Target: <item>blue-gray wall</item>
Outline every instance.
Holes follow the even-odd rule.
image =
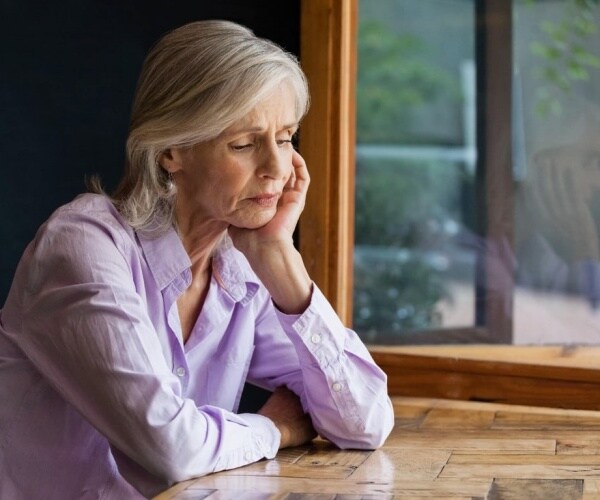
[[[131,99],[144,55],[153,42],[170,29],[193,20],[215,18],[232,20],[249,26],[257,35],[270,38],[297,55],[299,50],[299,0],[276,1],[272,0],[167,1],[145,0],[63,0],[56,2],[21,0],[3,0],[0,9],[3,27],[0,37],[0,150],[1,154],[0,203],[0,306],[4,303],[19,257],[41,223],[59,206],[85,190],[83,181],[86,175],[99,173],[109,188],[115,185],[120,175]]]

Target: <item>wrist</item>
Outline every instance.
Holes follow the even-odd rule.
[[[251,266],[269,293],[276,307],[284,314],[302,314],[309,305],[312,297],[312,281],[304,265],[301,255],[293,245],[274,244],[267,247],[247,258]]]

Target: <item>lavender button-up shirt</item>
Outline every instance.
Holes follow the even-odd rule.
[[[317,432],[341,447],[373,448],[381,445],[393,426],[393,413],[386,389],[386,378],[355,333],[345,328],[316,285],[309,308],[298,316],[280,314],[242,254],[226,238],[213,257],[212,277],[204,306],[187,342],[183,343],[176,301],[191,281],[190,261],[175,230],[151,239],[133,231],[104,196],[87,194],[56,211],[41,228],[21,259],[7,300],[0,315],[0,498],[23,499],[135,498],[153,495],[174,482],[275,456],[281,435],[270,420],[257,414],[235,414],[245,380],[271,390],[284,384],[298,395]]]

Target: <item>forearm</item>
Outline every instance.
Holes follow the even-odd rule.
[[[319,434],[333,442],[341,448],[373,449],[379,447],[389,435],[394,422],[392,406],[387,393],[387,380],[385,375],[375,364],[358,339],[350,339],[343,350],[336,352],[326,344],[330,344],[329,334],[318,328],[318,322],[307,325],[307,332],[312,344],[316,335],[321,337],[322,350],[310,348],[301,361],[302,371],[302,404],[310,414],[314,425]]]
[[[290,242],[275,242],[258,248],[253,252],[245,253],[252,268],[268,291],[273,301],[279,310],[286,314],[299,314],[305,311],[311,301],[312,283],[300,254],[295,248],[290,238]]]
[[[248,377],[260,385],[272,388],[285,385],[301,397],[304,410],[310,413],[315,430],[342,448],[374,448],[380,445],[390,432],[394,420],[392,406],[387,394],[387,383],[386,376],[373,361],[367,349],[354,332],[346,329],[316,285],[313,290],[310,306],[300,317],[281,314],[261,320],[252,367]],[[287,334],[288,342],[280,340],[279,333],[281,326]]]
[[[182,394],[180,380],[165,361],[159,338],[133,290],[96,284],[91,288],[95,293],[81,294],[81,287],[52,287],[51,291],[26,301],[23,308],[29,313],[11,338],[27,356],[37,371],[58,393],[56,405],[50,404],[45,410],[48,428],[55,428],[60,437],[65,422],[58,405],[76,409],[81,418],[69,423],[74,436],[80,430],[83,440],[99,439],[92,427],[131,460],[158,477],[168,482],[178,481],[211,472],[247,464],[265,457],[273,458],[279,446],[279,434],[272,421],[257,415],[239,415],[211,406],[197,408],[196,403]],[[81,314],[54,314],[54,307],[59,303],[67,310],[77,311]],[[113,296],[119,296],[126,307],[110,303]],[[61,446],[69,447],[71,431],[60,442]],[[147,486],[140,483],[138,490]]]

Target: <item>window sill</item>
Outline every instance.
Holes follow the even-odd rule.
[[[444,346],[405,346],[399,347],[371,346],[370,350],[375,360],[387,374],[390,395],[397,396],[430,397],[577,409],[600,410],[600,347],[576,346],[512,346],[484,345]]]

